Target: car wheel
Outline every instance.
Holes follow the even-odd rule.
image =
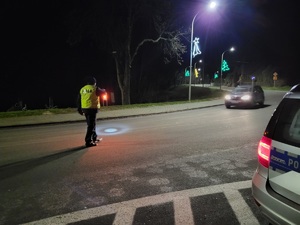
[[[230,105],[226,104],[225,105],[225,106],[228,110],[230,107]]]

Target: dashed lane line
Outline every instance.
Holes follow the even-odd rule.
[[[135,212],[137,208],[161,204],[169,202],[173,202],[174,206],[175,225],[195,225],[190,202],[190,198],[200,196],[219,193],[223,192],[232,208],[240,224],[246,224],[259,225],[258,221],[238,190],[242,189],[251,188],[251,180],[237,182],[197,188],[151,196],[141,198],[103,206],[78,211],[47,218],[23,224],[26,225],[48,225],[52,224],[61,225],[78,222],[107,215],[115,214],[113,225],[132,225],[133,223]]]

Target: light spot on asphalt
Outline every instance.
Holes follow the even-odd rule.
[[[118,131],[118,129],[114,128],[108,128],[103,131],[106,133],[114,133]]]
[[[231,170],[236,169],[236,166],[230,163],[227,163],[220,165],[223,169],[227,169]]]
[[[220,184],[221,183],[221,179],[211,178],[212,183],[216,184]]]
[[[130,176],[126,174],[125,174],[117,180],[120,182],[127,181],[135,182],[139,180],[139,178],[135,176]]]
[[[163,186],[160,188],[162,192],[167,193],[172,192],[173,191],[172,187],[164,186]]]
[[[252,170],[251,172],[249,171],[245,171],[241,173],[246,177],[252,178],[253,174]]]
[[[97,125],[96,131],[99,136],[103,136],[118,135],[126,133],[131,129],[129,126],[119,123],[102,123],[101,125]]]
[[[123,195],[124,193],[125,195],[125,193],[122,188],[114,188],[110,190],[109,195],[112,197],[119,197]]]
[[[183,167],[181,167],[180,170],[184,172],[188,173],[195,170],[194,169],[194,168],[187,166]]]
[[[172,169],[176,167],[173,165],[168,164],[169,165],[166,165],[167,170],[168,169]]]
[[[139,180],[139,178],[134,176],[130,177],[127,179],[133,182],[135,182]]]
[[[203,178],[208,177],[208,174],[204,171],[196,170],[198,171],[192,171],[188,173],[189,176],[193,178]]]
[[[227,174],[230,175],[234,176],[238,174],[232,170],[228,170]]]
[[[158,186],[161,185],[166,185],[170,183],[171,182],[167,179],[163,178],[153,178],[155,179],[150,179],[149,181],[150,185]]]
[[[243,163],[235,163],[236,167],[243,168],[247,168],[248,167],[247,164]]]

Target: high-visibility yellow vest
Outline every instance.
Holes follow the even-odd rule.
[[[80,92],[81,98],[81,107],[82,109],[95,108],[100,108],[99,99],[99,98],[96,93],[96,91],[97,87],[94,85],[85,85],[85,86],[81,88]]]

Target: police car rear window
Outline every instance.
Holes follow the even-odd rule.
[[[300,147],[300,99],[285,99],[285,103],[281,109],[279,114],[278,119],[274,128],[273,137],[274,140],[298,147]]]

